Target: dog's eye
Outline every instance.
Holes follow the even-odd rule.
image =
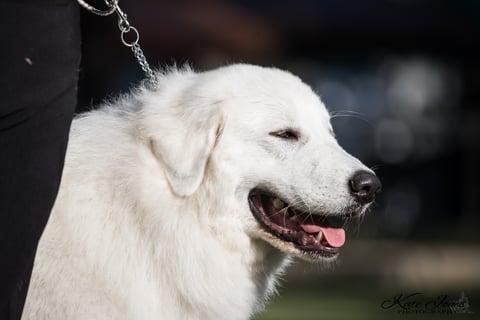
[[[299,133],[294,130],[290,129],[283,129],[285,130],[274,131],[276,132],[271,132],[270,135],[284,139],[291,140],[299,140]]]

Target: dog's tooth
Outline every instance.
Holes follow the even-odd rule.
[[[297,221],[297,217],[298,216],[294,215],[290,217],[289,220],[293,221]]]
[[[285,204],[284,202],[277,198],[276,197],[273,201],[273,205],[275,209],[280,209],[284,208]]]
[[[322,239],[323,237],[323,235],[322,231],[319,231],[318,236],[317,234],[316,238],[319,243]]]

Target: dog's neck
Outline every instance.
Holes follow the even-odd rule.
[[[198,258],[210,265],[207,269],[213,270],[227,261],[231,261],[230,266],[226,268],[218,270],[218,276],[223,273],[226,278],[236,278],[239,283],[248,284],[249,289],[243,288],[251,292],[245,296],[254,296],[256,300],[251,302],[251,312],[254,313],[262,309],[265,303],[275,292],[275,288],[285,269],[292,261],[290,255],[280,251],[261,239],[245,232],[235,220],[230,219],[230,216],[235,214],[232,209],[219,204],[216,208],[223,208],[223,212],[208,212],[204,204],[204,199],[214,199],[219,197],[208,193],[215,192],[215,188],[209,187],[201,190],[189,200],[196,204],[187,207],[198,207],[191,214],[197,214],[203,210],[202,214],[198,221],[206,231],[201,237],[211,237],[217,249],[204,250],[204,256]],[[241,297],[241,285],[231,293],[231,299],[237,299]],[[243,279],[238,276],[243,273]],[[225,203],[229,202],[227,198]]]

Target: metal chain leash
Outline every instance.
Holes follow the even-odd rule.
[[[153,88],[157,85],[156,80],[157,82],[157,79],[154,74],[148,63],[144,54],[138,43],[134,43],[131,48],[134,55],[141,67],[141,68],[144,72],[148,80],[150,86]]]
[[[157,79],[148,62],[139,44],[139,33],[137,29],[131,25],[127,19],[127,15],[119,8],[119,0],[105,0],[105,3],[108,9],[102,10],[98,9],[92,6],[83,0],[77,0],[80,5],[90,12],[100,16],[109,16],[115,12],[118,16],[118,26],[121,32],[121,41],[125,46],[130,47],[141,68],[144,72],[147,78],[146,80],[146,84],[150,89],[154,89],[157,85]],[[126,35],[131,32],[133,33],[134,39],[130,41],[126,39]]]

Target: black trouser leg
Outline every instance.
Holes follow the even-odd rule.
[[[75,0],[58,0],[12,1],[0,0],[0,20],[2,24],[0,35],[2,46],[0,57],[0,319],[19,319],[23,308],[37,245],[56,197],[61,178],[70,125],[76,105],[77,76],[80,59],[80,39],[78,6]]]

